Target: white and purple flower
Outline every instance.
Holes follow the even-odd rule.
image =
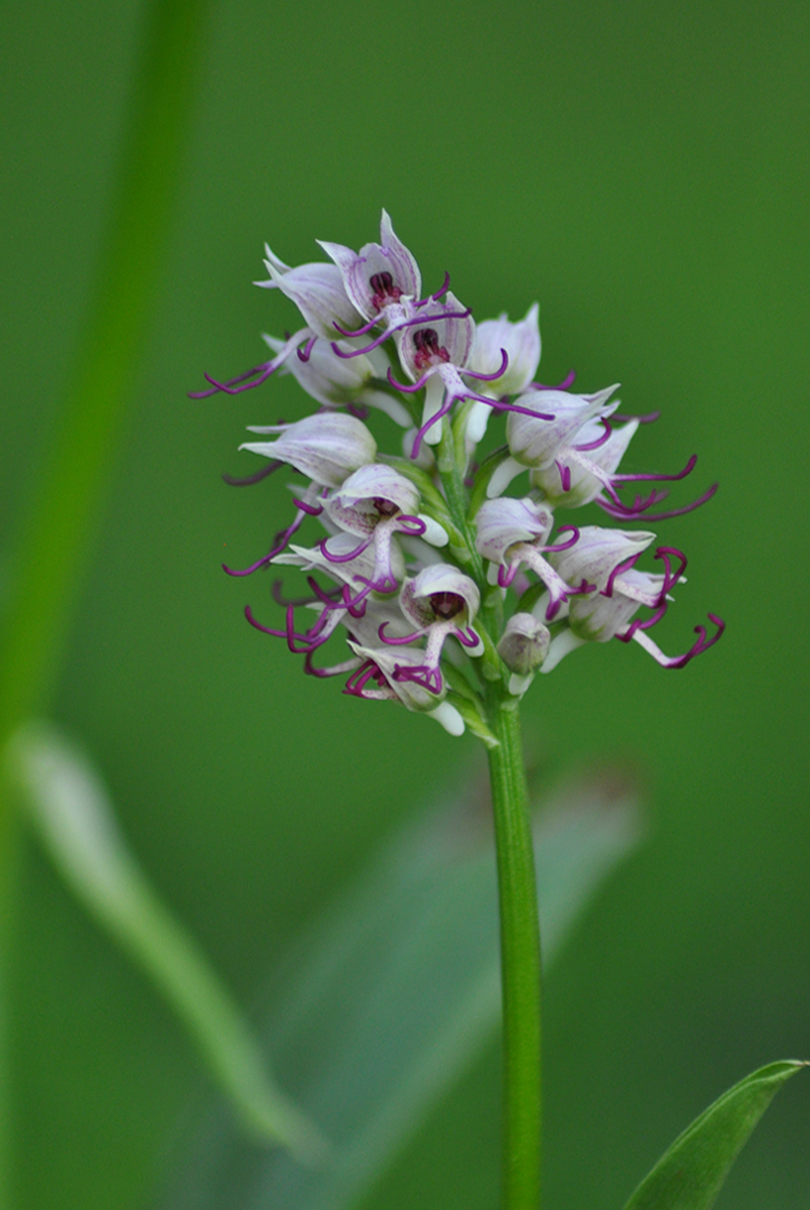
[[[685,578],[686,557],[672,545],[657,545],[653,532],[559,522],[558,512],[595,503],[614,521],[645,523],[687,513],[710,498],[716,485],[686,507],[657,511],[667,492],[659,484],[684,478],[694,468],[694,457],[676,475],[620,472],[620,464],[641,423],[656,417],[619,416],[615,385],[593,394],[572,393],[573,373],[556,388],[534,382],[541,351],[537,304],[515,324],[504,315],[478,324],[450,290],[447,274],[440,290],[423,298],[420,268],[383,211],[379,239],[358,250],[323,241],[330,262],[289,267],[267,249],[268,280],[257,284],[278,290],[298,306],[304,325],[285,339],[266,336],[273,358],[228,383],[209,378],[211,390],[235,395],[258,386],[276,372],[292,375],[318,410],[293,423],[250,428],[260,439],[241,446],[267,460],[265,468],[232,484],[256,484],[282,465],[300,473],[306,482],[294,491],[295,517],[254,565],[228,574],[245,577],[270,564],[304,575],[306,589],[288,597],[278,581],[272,596],[284,612],[283,625],[270,627],[245,610],[254,628],[282,639],[314,678],[346,677],[345,693],[370,701],[392,701],[436,719],[454,736],[468,726],[488,744],[498,744],[492,708],[514,710],[538,672],[549,673],[569,651],[590,642],[635,641],[665,668],[681,668],[720,639],[725,624],[711,613],[714,633],[697,626],[697,640],[686,654],[668,657],[650,636],[672,605],[672,589]],[[506,413],[506,444],[476,463],[475,452],[493,413]],[[405,458],[377,446],[391,419],[404,430]],[[514,479],[526,471],[530,495],[504,495]],[[620,495],[629,485],[649,483],[631,503]],[[636,565],[647,550],[658,563],[653,571]],[[308,526],[317,531],[302,544],[290,544]]]

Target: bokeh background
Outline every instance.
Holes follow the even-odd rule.
[[[764,1061],[810,1055],[810,831],[806,689],[808,403],[807,62],[810,11],[797,0],[528,3],[264,4],[235,0],[213,4],[194,124],[152,324],[55,713],[101,764],[131,843],[165,897],[193,930],[243,1003],[250,1005],[293,937],[334,896],[395,824],[464,773],[476,756],[472,739],[452,740],[425,719],[342,697],[337,686],[302,678],[297,659],[244,624],[242,606],[268,603],[266,585],[225,578],[221,559],[243,566],[262,552],[289,506],[282,481],[235,492],[219,476],[251,470],[236,452],[245,425],[303,414],[293,385],[277,381],[237,400],[188,401],[203,372],[234,375],[261,357],[260,333],[290,327],[295,313],[283,299],[255,289],[264,239],[292,265],[314,258],[316,236],[357,246],[374,237],[382,204],[432,284],[449,268],[455,290],[479,319],[540,300],[544,382],[558,381],[574,366],[583,391],[621,379],[626,410],[664,413],[635,439],[633,466],[674,469],[697,450],[696,486],[722,482],[714,502],[664,531],[690,555],[690,578],[668,620],[667,649],[681,649],[708,609],[727,618],[724,643],[680,673],[664,673],[638,649],[612,644],[575,653],[526,698],[526,738],[556,769],[617,757],[645,770],[650,839],[606,889],[555,968],[546,995],[549,1206],[618,1206],[675,1134],[726,1086]],[[60,405],[93,281],[144,14],[141,2],[6,5],[2,77],[4,332],[0,538],[4,557]],[[26,1210],[141,1210],[155,1203],[202,1079],[195,1053],[160,998],[77,906],[34,843],[27,843],[21,880],[14,1010],[18,1160]],[[493,1046],[435,1113],[362,1210],[484,1210],[497,1204],[499,1059]],[[810,1084],[799,1078],[780,1096],[738,1164],[719,1205],[805,1207],[810,1183]]]

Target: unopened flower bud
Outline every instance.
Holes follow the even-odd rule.
[[[550,642],[550,633],[547,627],[530,613],[517,612],[509,621],[497,646],[498,653],[511,671],[521,677],[526,677],[537,671],[545,660]]]

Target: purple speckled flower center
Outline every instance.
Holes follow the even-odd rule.
[[[461,613],[467,606],[462,595],[452,592],[439,592],[430,595],[429,599],[430,605],[436,618],[446,621]]]
[[[439,345],[438,334],[434,328],[417,329],[413,338],[416,351],[414,358],[414,363],[417,370],[421,371],[440,364],[449,362],[450,358],[448,350],[444,347]]]
[[[384,498],[376,497],[373,500],[373,505],[378,514],[383,518],[388,518],[394,516],[399,510],[398,506],[393,502]]]
[[[402,291],[394,284],[392,275],[388,271],[372,274],[369,280],[369,285],[374,292],[371,301],[373,306],[379,311],[392,302],[398,302],[402,295]]]

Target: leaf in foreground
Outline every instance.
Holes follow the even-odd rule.
[[[333,904],[274,975],[266,1038],[276,1071],[333,1143],[333,1152],[319,1168],[305,1170],[281,1153],[261,1154],[238,1138],[224,1113],[213,1110],[161,1205],[177,1210],[346,1210],[358,1204],[390,1165],[435,1104],[469,1066],[500,1025],[500,998],[496,875],[485,777],[477,802],[456,801],[407,824],[363,872],[338,905]],[[638,818],[632,793],[597,779],[552,805],[535,831],[545,961],[553,957],[598,888],[638,841]]]
[[[122,945],[162,992],[196,1042],[210,1072],[253,1137],[286,1145],[302,1160],[320,1158],[326,1147],[317,1130],[269,1077],[262,1051],[229,992],[225,989],[197,944],[161,901],[127,847],[102,780],[90,762],[49,725],[33,724],[16,733],[7,750],[7,771],[21,791],[28,814],[56,867],[93,917]]]
[[[710,1210],[737,1156],[773,1098],[785,1082],[806,1064],[799,1061],[781,1061],[763,1067],[749,1075],[726,1092],[696,1119],[676,1140],[630,1198],[624,1210]]]

